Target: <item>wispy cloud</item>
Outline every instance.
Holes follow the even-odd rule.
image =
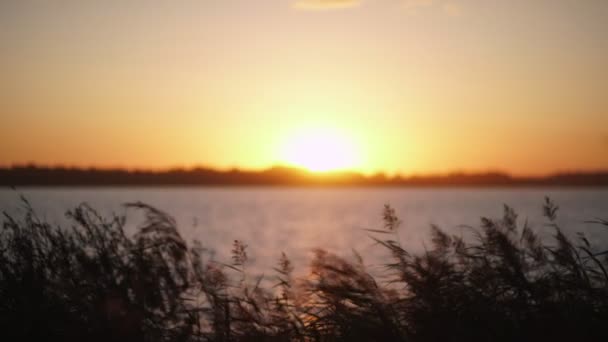
[[[442,7],[444,12],[448,15],[451,16],[461,16],[463,12],[462,13],[462,8],[459,4],[452,2],[446,2],[448,3],[444,3]]]
[[[404,0],[404,8],[409,11],[413,11],[414,12],[422,8],[424,8],[432,6],[434,2],[433,0]]]
[[[426,9],[440,11],[449,16],[457,17],[463,15],[463,9],[461,5],[454,0],[400,0],[403,4],[403,6],[406,11],[412,14],[417,14]],[[292,0],[293,7],[297,9],[306,10],[326,10],[350,8],[358,6],[365,0]],[[371,2],[381,3],[382,1],[376,0]]]
[[[340,9],[354,7],[359,5],[362,0],[296,0],[293,6],[298,9],[307,10],[317,10]]]
[[[439,0],[404,0],[404,6],[405,10],[411,13],[415,14],[419,13],[422,9],[436,9],[440,10],[447,15],[452,16],[461,16],[463,12],[462,6],[458,3],[453,1]]]

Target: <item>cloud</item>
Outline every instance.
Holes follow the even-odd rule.
[[[456,17],[462,15],[462,8],[459,4],[450,2],[443,4],[443,10],[447,15]]]
[[[424,8],[432,6],[434,2],[433,0],[405,0],[404,3],[404,8],[409,11],[413,11],[414,12],[422,8]]]
[[[453,1],[439,0],[403,0],[405,10],[411,13],[416,14],[420,11],[427,8],[432,9],[438,9],[447,15],[455,17],[463,15],[463,10],[461,5]]]
[[[348,8],[358,6],[361,2],[361,0],[297,0],[294,4],[294,8],[305,10],[316,10],[339,9]]]
[[[454,0],[398,0],[401,1],[405,10],[411,14],[417,14],[421,11],[427,9],[441,12],[448,16],[457,17],[463,15],[463,9],[461,5]],[[291,0],[294,8],[304,10],[325,10],[351,8],[358,6],[364,1],[362,0]],[[382,2],[376,0],[371,2]]]

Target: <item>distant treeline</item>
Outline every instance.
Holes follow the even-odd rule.
[[[389,177],[383,174],[368,176],[353,172],[338,172],[316,173],[296,168],[276,167],[261,171],[248,171],[238,170],[222,171],[209,168],[175,169],[161,171],[141,170],[78,168],[25,166],[16,166],[7,168],[0,168],[0,186],[111,186],[198,185],[202,186],[259,185],[310,186],[319,185],[342,186],[608,186],[608,171],[560,173],[539,177],[518,177],[499,172],[477,173],[452,173],[443,175],[401,176]]]

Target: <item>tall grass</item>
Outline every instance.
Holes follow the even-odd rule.
[[[103,217],[85,203],[66,213],[70,225],[56,228],[38,217],[24,198],[25,214],[17,218],[5,213],[0,234],[0,336],[9,340],[111,341],[512,341],[516,340],[591,341],[608,340],[608,251],[596,248],[581,234],[576,241],[570,240],[556,223],[557,206],[547,198],[542,210],[554,233],[552,241],[544,242],[525,221],[522,225],[513,209],[505,205],[503,217],[498,219],[482,218],[479,227],[471,228],[474,238],[466,241],[432,226],[430,232],[431,246],[421,253],[410,253],[399,242],[400,219],[389,205],[383,212],[384,229],[368,231],[372,240],[389,252],[381,275],[371,275],[360,254],[352,261],[320,249],[314,252],[306,278],[296,278],[289,258],[283,253],[271,275],[265,278],[249,275],[247,246],[242,241],[234,241],[231,261],[224,264],[214,261],[200,242],[187,243],[180,235],[175,222],[169,215],[143,203],[128,203],[126,208],[144,212],[144,217],[135,235],[125,233],[125,216]],[[598,227],[608,228],[608,221],[594,220]]]

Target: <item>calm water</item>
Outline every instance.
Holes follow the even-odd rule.
[[[125,213],[122,203],[139,200],[160,208],[175,217],[184,236],[189,239],[196,238],[205,246],[216,250],[216,259],[228,261],[232,241],[239,238],[249,245],[249,252],[256,270],[267,270],[274,265],[281,251],[285,251],[298,265],[304,263],[313,247],[322,247],[343,255],[351,255],[354,248],[366,257],[368,264],[377,264],[383,253],[372,243],[364,229],[382,227],[381,215],[383,204],[388,203],[393,206],[404,223],[398,236],[402,243],[411,249],[422,249],[428,241],[428,226],[433,223],[451,232],[466,235],[469,231],[460,225],[478,226],[479,216],[500,217],[504,203],[516,208],[521,223],[526,219],[543,235],[551,235],[551,229],[545,226],[541,213],[543,197],[548,194],[560,207],[558,223],[570,234],[580,231],[585,232],[595,243],[608,243],[608,230],[596,225],[584,224],[584,220],[596,218],[608,218],[608,189],[398,189],[366,188],[340,189],[320,188],[314,189],[257,187],[250,188],[138,188],[24,189],[20,190],[32,203],[40,216],[57,223],[64,222],[64,212],[82,202],[87,202],[102,213]],[[0,209],[13,213],[21,212],[17,192],[7,189],[0,189]],[[137,225],[138,216],[128,221],[131,230]]]

